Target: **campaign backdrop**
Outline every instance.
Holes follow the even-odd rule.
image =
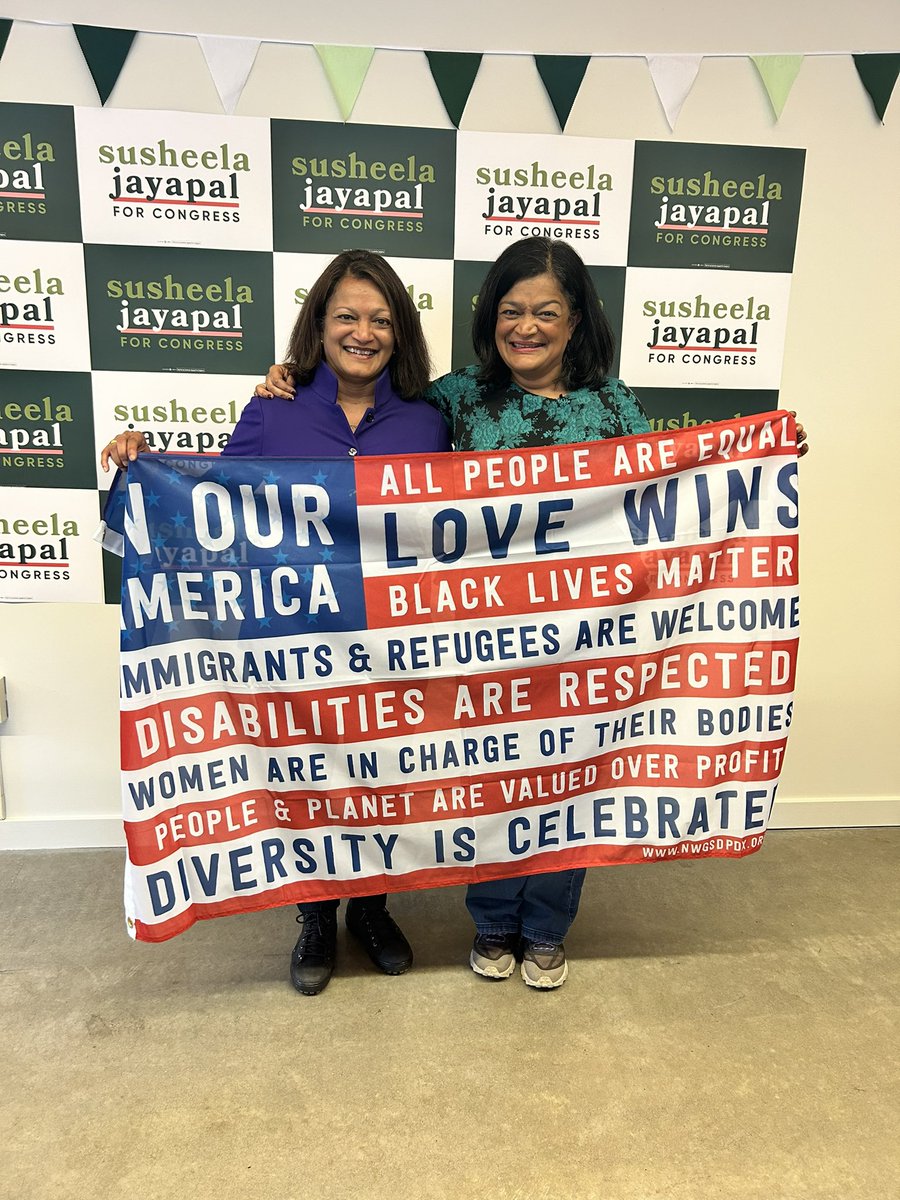
[[[290,330],[311,283],[331,256],[353,246],[389,255],[421,315],[437,374],[471,361],[471,307],[490,262],[515,239],[536,234],[572,245],[587,262],[618,340],[614,369],[640,395],[656,430],[669,430],[776,409],[804,164],[803,150],[397,127],[27,104],[0,104],[0,599],[61,601],[117,599],[118,574],[101,565],[90,535],[108,480],[95,466],[102,445],[123,428],[140,428],[159,452],[217,454],[267,364],[283,355]],[[69,529],[64,567],[53,535],[43,532],[47,512]]]
[[[571,867],[747,855],[760,847],[775,797],[791,718],[799,619],[796,429],[790,415],[779,413],[585,445],[491,453],[307,460],[142,456],[118,481],[105,510],[106,545],[124,553],[120,667],[122,792],[128,855],[125,895],[128,929],[138,940],[164,941],[204,918],[302,901],[446,885]]]

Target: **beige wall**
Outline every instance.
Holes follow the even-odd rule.
[[[601,58],[592,62],[567,130],[576,135],[799,146],[808,151],[783,377],[782,402],[798,411],[809,430],[812,451],[802,464],[804,626],[795,721],[777,812],[778,825],[900,823],[900,603],[898,488],[897,283],[900,271],[896,218],[900,181],[900,85],[881,127],[847,55],[807,58],[777,126],[752,63],[740,58],[707,59],[672,136],[642,60]],[[544,52],[713,52],[900,51],[900,7],[894,0],[740,5],[574,2],[561,6],[522,2],[507,10],[469,2],[441,7],[408,2],[377,8],[352,0],[333,6],[205,0],[190,5],[190,26],[179,25],[187,6],[161,0],[152,6],[43,0],[43,20],[141,26],[151,19],[158,29],[295,37],[322,42],[357,40],[452,50],[497,47]],[[8,680],[11,716],[0,732],[8,820],[0,826],[0,847],[105,844],[119,839],[117,777],[116,612],[101,605],[0,606],[0,671]],[[16,25],[0,68],[0,100],[96,105],[97,97],[70,27]],[[221,112],[198,45],[189,37],[146,36],[137,40],[111,104]],[[263,46],[238,113],[338,120],[337,110],[312,50],[302,47]],[[530,59],[499,57],[485,59],[462,128],[554,132],[555,120]],[[367,123],[447,125],[423,54],[379,51],[352,118]],[[5,5],[5,15],[30,15],[30,2]]]

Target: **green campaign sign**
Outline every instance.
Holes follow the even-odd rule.
[[[73,108],[49,105],[0,104],[0,238],[20,240],[80,241],[81,229]]]
[[[647,413],[653,432],[664,432],[773,411],[779,408],[778,392],[774,390],[679,388],[658,388],[637,386],[632,389],[640,400]]]
[[[259,252],[85,245],[85,254],[92,364],[98,370],[193,371],[220,374],[240,374],[258,370],[274,358],[271,254]]]
[[[453,258],[454,199],[456,131],[272,120],[272,182],[275,251],[335,254],[352,247],[369,249],[394,257]]]
[[[89,489],[95,487],[96,478],[91,379],[89,373],[69,372],[39,373],[15,370],[3,372],[3,390],[0,402],[0,486]]]
[[[630,266],[728,269],[787,273],[792,270],[804,166],[805,152],[798,149],[658,142],[636,142],[628,262]]]

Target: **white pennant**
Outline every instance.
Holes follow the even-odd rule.
[[[703,55],[656,55],[647,57],[648,66],[659,98],[663,106],[668,123],[673,131],[685,100],[697,76]]]
[[[225,112],[232,115],[254,63],[260,44],[260,39],[198,35],[198,39]]]

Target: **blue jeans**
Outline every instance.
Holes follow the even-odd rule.
[[[466,904],[479,934],[513,933],[535,942],[562,943],[577,912],[586,872],[584,868],[579,868],[471,884],[467,889]]]

